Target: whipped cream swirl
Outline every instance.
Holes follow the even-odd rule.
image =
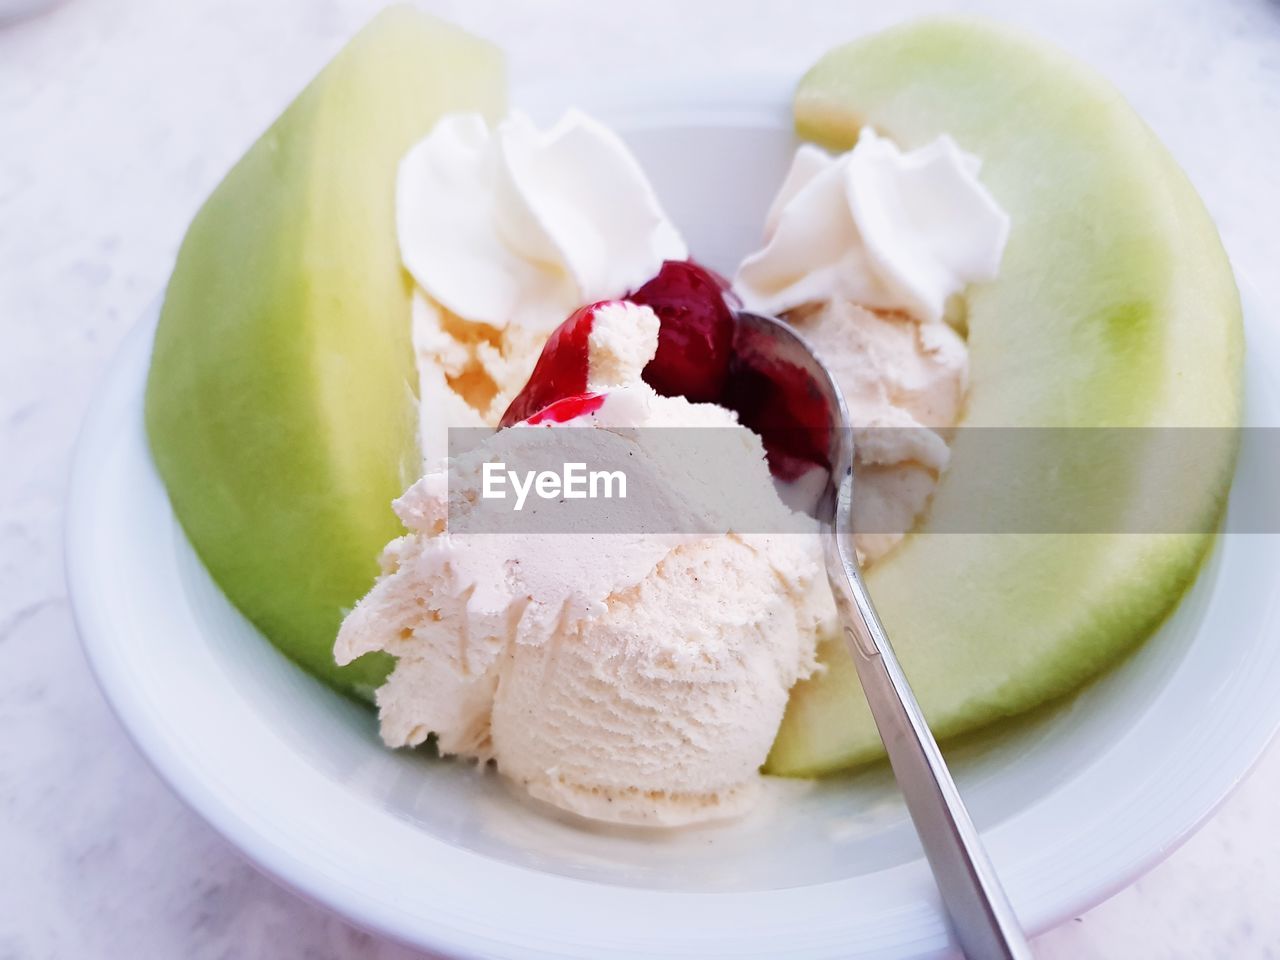
[[[662,209],[639,164],[618,135],[578,110],[569,110],[549,131],[539,131],[528,117],[515,112],[492,130],[479,114],[448,114],[401,160],[397,184],[397,227],[402,259],[422,291],[458,318],[501,330],[513,325],[548,333],[582,304],[620,296],[656,275],[664,259],[685,259],[688,248]]]
[[[907,152],[865,127],[853,149],[835,157],[812,145],[801,145],[767,217],[764,247],[743,261],[734,284],[749,309],[775,315],[807,303],[849,301],[874,309],[902,311],[925,323],[942,319],[948,299],[971,283],[995,279],[1009,231],[1010,219],[978,179],[980,161],[945,135],[918,149]]]

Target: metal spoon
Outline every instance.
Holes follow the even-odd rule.
[[[860,575],[852,537],[853,441],[845,399],[827,368],[800,335],[778,319],[739,312],[734,353],[748,357],[756,370],[777,377],[785,373],[785,390],[803,389],[825,403],[830,477],[816,513],[823,530],[826,566],[845,636],[870,708],[941,894],[955,936],[966,956],[975,960],[994,958],[1031,959],[1030,948],[933,736],[903,672]]]

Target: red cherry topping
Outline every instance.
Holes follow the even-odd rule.
[[[781,365],[762,344],[758,347],[751,342],[750,328],[737,326],[734,312],[739,306],[724,278],[691,261],[666,261],[656,276],[626,298],[653,309],[660,319],[658,352],[644,370],[642,378],[660,394],[685,397],[692,402],[716,402],[737,412],[741,422],[762,437],[772,472],[782,480],[794,480],[813,465],[827,465],[826,404],[801,371]],[[550,335],[528,381],[499,421],[503,428],[519,423],[565,422],[600,409],[605,394],[587,392],[590,335],[598,302],[578,309]]]
[[[713,272],[691,261],[665,261],[657,275],[628,297],[633,302],[651,307],[661,320],[657,353],[643,371],[643,378],[659,394],[685,397],[693,402],[714,402],[720,397],[728,374],[734,327],[732,311],[726,299],[728,282]]]
[[[660,394],[684,396],[695,402],[715,402],[722,391],[728,372],[734,326],[727,280],[691,261],[666,261],[657,275],[626,299],[652,308],[660,319],[659,342],[656,355],[643,372],[644,379]],[[504,427],[526,420],[561,398],[581,395],[586,392],[589,354],[588,342],[597,303],[579,309],[551,334],[528,381],[504,413],[499,426]]]

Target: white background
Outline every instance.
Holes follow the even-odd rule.
[[[381,4],[356,0],[71,0],[36,18],[0,28],[0,960],[43,957],[336,958],[396,960],[414,955],[353,928],[269,882],[168,793],[124,736],[92,682],[74,636],[61,567],[61,517],[71,443],[94,384],[119,340],[164,282],[185,225],[220,176],[302,85]],[[1104,71],[1138,107],[1189,172],[1216,217],[1234,260],[1259,288],[1264,309],[1280,304],[1280,4],[1272,0],[1093,2],[1031,7],[1012,0],[969,3],[743,0],[737,2],[552,0],[525,3],[457,0],[423,5],[499,42],[507,50],[516,102],[549,85],[568,91],[601,75],[698,77],[712,71],[753,68],[795,77],[831,43],[931,9],[967,9],[1030,25]],[[1280,958],[1280,749],[1273,748],[1253,776],[1198,835],[1152,873],[1102,906],[1039,939],[1036,955],[1049,958]]]

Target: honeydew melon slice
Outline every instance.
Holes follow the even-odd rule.
[[[164,300],[146,393],[146,421],[152,452],[178,518],[206,567],[231,601],[285,653],[314,674],[344,691],[369,696],[391,661],[381,654],[338,669],[332,658],[332,642],[345,611],[372,586],[382,546],[402,532],[389,504],[419,473],[409,278],[400,265],[394,221],[395,173],[401,157],[446,111],[473,110],[497,119],[504,111],[504,71],[498,50],[442,22],[404,6],[382,12],[320,73],[228,174],[197,215],[184,240]]]
[[[972,385],[962,427],[1236,427],[1241,415],[1242,328],[1238,293],[1217,232],[1197,194],[1164,148],[1110,84],[1059,50],[1009,29],[969,19],[938,19],[912,23],[832,50],[803,78],[793,102],[798,134],[835,150],[848,149],[866,124],[910,149],[946,132],[983,160],[982,179],[1012,217],[1013,228],[998,280],[970,290],[966,299]],[[992,434],[960,429],[927,520],[869,574],[868,586],[935,733],[949,737],[1019,713],[1078,687],[1152,633],[1194,579],[1225,501],[1236,457],[1232,430],[1206,430],[1204,447],[1188,462],[1186,446],[1158,430],[1077,432],[1063,455],[1027,456],[1015,476],[992,477],[982,454]],[[848,653],[839,641],[829,640],[820,653],[828,669],[797,687],[765,769],[777,775],[816,775],[874,760],[883,752]],[[986,515],[967,526],[992,531],[1035,529],[1027,520],[1065,500],[1093,508],[1097,533],[954,533],[978,503]],[[1171,513],[1158,532],[1126,532],[1158,486]],[[1118,435],[1131,445],[1117,452]]]

